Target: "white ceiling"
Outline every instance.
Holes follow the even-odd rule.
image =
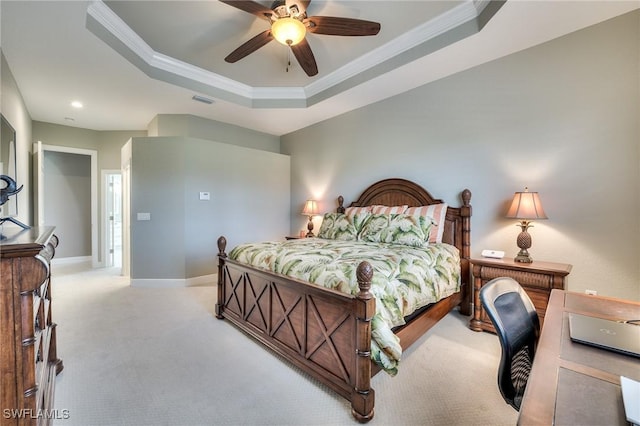
[[[369,37],[340,37],[311,34],[306,35],[318,62],[319,75],[308,78],[293,59],[291,69],[286,73],[287,48],[274,41],[233,65],[223,62],[225,56],[251,37],[268,28],[267,23],[250,14],[217,1],[119,1],[105,3],[88,1],[19,1],[1,0],[0,5],[0,44],[32,118],[41,121],[97,130],[144,130],[156,114],[191,114],[276,135],[281,135],[414,88],[421,85],[611,18],[640,7],[640,1],[606,1],[508,0],[478,34],[459,35],[470,13],[480,13],[486,1],[381,1],[377,0],[347,1],[312,0],[308,15],[340,16],[381,22],[380,35]],[[196,94],[214,99],[212,106],[191,99]],[[84,109],[73,109],[69,103],[76,99],[83,102]],[[446,47],[434,48],[441,38],[447,38]]]

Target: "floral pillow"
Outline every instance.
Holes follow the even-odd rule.
[[[359,235],[360,240],[370,242],[399,244],[406,245],[413,247],[424,247],[428,239],[420,225],[418,217],[404,214],[372,214],[365,224]]]
[[[353,224],[356,230],[356,234],[360,232],[364,224],[371,215],[371,207],[349,207],[345,209],[345,214]]]
[[[318,235],[319,238],[346,241],[355,241],[358,234],[354,225],[347,215],[340,213],[325,213]]]
[[[426,225],[427,219],[425,218],[430,218],[432,223],[429,231],[424,233],[428,236],[429,243],[441,243],[443,238],[444,230],[444,224],[448,205],[445,203],[426,206],[414,207],[410,207],[406,210],[406,214],[424,218],[422,221]],[[423,230],[425,229],[423,224]]]

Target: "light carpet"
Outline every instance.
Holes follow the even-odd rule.
[[[58,355],[63,359],[64,369],[57,379],[54,408],[68,413],[68,418],[54,420],[55,426],[131,425],[355,425],[348,402],[252,340],[229,323],[214,317],[216,286],[177,288],[134,288],[114,269],[90,269],[85,265],[53,264],[53,319],[57,323]],[[500,347],[496,335],[473,332],[467,328],[468,318],[453,311],[404,353],[399,375],[391,377],[382,371],[371,380],[376,393],[375,417],[369,425],[514,425],[518,414],[502,400],[497,387],[496,378]]]

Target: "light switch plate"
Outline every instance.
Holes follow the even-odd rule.
[[[150,213],[142,213],[138,212],[137,215],[137,220],[140,221],[147,221],[151,219]]]
[[[199,199],[202,200],[210,200],[210,192],[199,192]]]

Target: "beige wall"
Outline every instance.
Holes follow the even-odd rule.
[[[162,114],[155,117],[148,126],[148,136],[182,136],[207,140],[277,153],[280,153],[280,137],[244,128],[234,125],[207,119],[191,115],[177,114]]]
[[[368,185],[383,178],[400,177],[414,180],[448,203],[459,205],[458,193],[466,187],[473,192],[472,251],[477,257],[483,249],[504,250],[509,258],[517,254],[516,239],[519,229],[514,221],[503,218],[510,198],[526,186],[540,193],[549,220],[535,222],[530,232],[533,238],[532,258],[573,264],[569,281],[569,290],[595,289],[601,294],[640,300],[640,191],[639,114],[640,12],[635,12],[452,76],[380,102],[281,137],[282,152],[292,157],[292,233],[305,226],[299,212],[305,199],[311,196],[321,199],[325,211],[335,208],[335,198],[342,194],[349,203]]]
[[[69,258],[92,257],[92,244],[91,185],[91,156],[64,152],[44,151],[43,156],[42,167],[44,171],[43,188],[44,226],[55,226],[55,234],[63,244],[60,244],[56,250],[56,258]]]
[[[97,151],[98,163],[98,179],[102,178],[101,171],[106,170],[119,170],[121,147],[131,138],[146,137],[151,134],[162,137],[166,136],[195,137],[216,142],[219,137],[222,142],[233,145],[247,147],[277,153],[279,149],[279,140],[277,136],[269,135],[240,127],[188,115],[159,115],[152,120],[147,130],[133,131],[98,131],[43,122],[33,121],[33,133],[31,137],[33,141],[42,141],[43,144],[73,148],[88,149]],[[98,187],[98,221],[99,225],[98,252],[98,261],[102,261],[103,257],[102,230],[103,226],[102,209],[102,186],[100,181]],[[29,197],[22,197],[25,203],[30,203]],[[24,209],[31,210],[30,205]],[[15,93],[19,95],[17,88]]]
[[[17,181],[18,185],[24,185],[24,189],[17,194],[18,208],[18,215],[16,219],[28,225],[33,225],[33,219],[31,197],[31,144],[32,122],[21,94],[9,67],[3,54],[0,54],[0,77],[1,81],[0,90],[1,112],[16,132],[16,161]]]
[[[290,226],[289,218],[290,158],[280,154],[201,139],[173,136],[161,137],[133,138],[131,145],[131,277],[136,285],[173,285],[170,280],[175,280],[182,285],[183,280],[217,273],[217,238],[223,235],[227,238],[229,249],[242,242],[283,239]],[[150,220],[137,220],[137,213],[150,213]],[[199,192],[209,192],[210,200],[199,200]]]
[[[33,121],[33,141],[41,140],[43,144],[75,148],[96,150],[98,153],[98,167],[100,170],[105,169],[120,169],[120,150],[127,140],[133,137],[142,137],[147,135],[146,130],[136,131],[97,131],[93,130],[48,123],[37,121]]]
[[[415,180],[449,203],[458,204],[457,194],[465,187],[472,189],[474,210],[472,242],[475,256],[484,248],[504,250],[511,257],[517,252],[515,241],[519,229],[503,216],[511,195],[525,186],[540,192],[549,220],[534,223],[532,255],[534,259],[564,262],[575,265],[569,279],[570,290],[596,289],[600,294],[640,299],[640,240],[639,65],[640,13],[636,12],[458,74],[364,108],[281,137],[281,152],[291,156],[291,232],[304,228],[306,219],[298,213],[305,199],[311,196],[319,199],[325,212],[335,207],[335,198],[342,193],[348,201],[354,199],[364,187],[379,179],[396,176]],[[146,132],[99,132],[37,122],[33,124],[6,62],[2,56],[2,112],[17,131],[18,148],[18,174],[29,193],[31,185],[30,157],[32,141],[99,150],[100,168],[119,169],[119,148],[129,136],[146,136]],[[229,127],[226,136],[240,131],[239,144],[265,140],[264,150],[276,150],[276,142]],[[31,223],[31,204],[27,196],[19,195],[20,220]],[[203,137],[194,134],[215,125],[194,119],[194,127],[179,123],[190,137]],[[148,128],[159,133],[164,125],[156,120]]]
[[[120,149],[130,137],[146,136],[146,131],[98,131],[37,121],[33,121],[32,128],[33,141],[40,141],[46,145],[92,150],[97,151],[98,169],[98,180],[102,179],[101,170],[120,170]],[[102,241],[103,227],[102,184],[99,180],[97,197],[98,201],[98,253],[97,258],[98,262],[103,262],[103,245]],[[68,242],[76,245],[87,236],[76,235],[78,242]]]

